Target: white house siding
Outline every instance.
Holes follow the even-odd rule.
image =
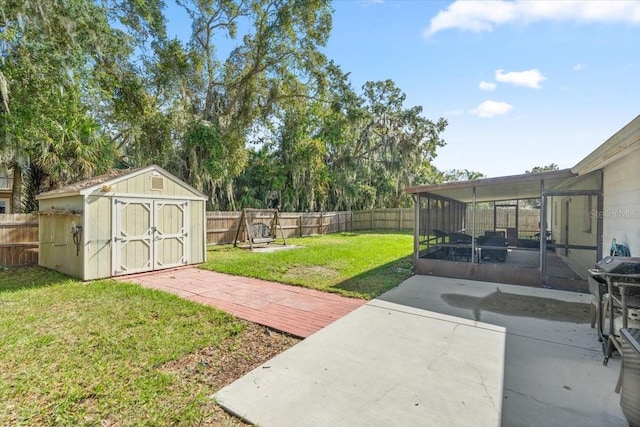
[[[604,190],[604,208],[602,213],[604,220],[603,240],[604,244],[604,255],[608,255],[610,246],[614,237],[617,243],[626,245],[630,250],[632,256],[640,256],[640,147],[634,151],[605,167],[603,180]]]

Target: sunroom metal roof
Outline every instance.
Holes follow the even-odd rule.
[[[467,181],[454,182],[432,185],[422,185],[410,187],[405,190],[410,194],[430,194],[469,203],[473,200],[473,188],[476,188],[476,201],[480,202],[537,198],[541,197],[542,183],[545,191],[554,190],[571,187],[572,181],[578,176],[569,169],[551,171],[529,174],[507,176]]]

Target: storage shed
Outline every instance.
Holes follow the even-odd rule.
[[[160,167],[154,165],[135,169],[118,170],[39,195],[39,265],[85,280],[89,280],[149,271],[204,262],[206,255],[206,203],[207,197]]]

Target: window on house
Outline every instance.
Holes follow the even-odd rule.
[[[2,165],[0,165],[0,189],[11,189],[12,185],[12,179],[10,176],[10,172],[6,166]]]

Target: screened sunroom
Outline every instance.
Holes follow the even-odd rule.
[[[460,182],[412,187],[406,190],[413,195],[415,200],[414,267],[416,273],[430,275],[582,291],[587,291],[588,270],[602,257],[602,220],[598,214],[602,205],[602,180],[600,170],[580,177],[567,169],[563,170]]]

